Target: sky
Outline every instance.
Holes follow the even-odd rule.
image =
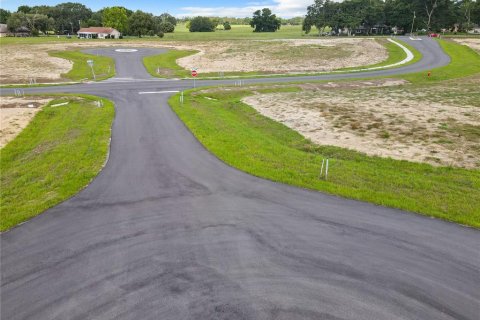
[[[104,7],[115,6],[123,6],[131,10],[140,10],[158,15],[164,12],[168,12],[173,15],[178,17],[204,15],[202,16],[209,16],[250,17],[256,10],[268,7],[278,16],[286,18],[305,15],[307,6],[313,4],[314,0],[252,0],[248,1],[220,0],[180,0],[176,1],[142,0],[129,1],[87,0],[63,0],[59,1],[45,0],[0,0],[1,8],[11,11],[16,11],[19,5],[25,5],[31,6],[40,5],[54,5],[65,2],[79,2],[85,5],[94,11],[98,10]]]

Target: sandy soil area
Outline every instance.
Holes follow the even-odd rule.
[[[39,110],[45,105],[49,103],[52,99],[37,97],[30,97],[26,98],[18,97],[0,97],[0,148],[2,148],[9,142],[15,138],[28,124]]]
[[[30,81],[34,77],[38,83],[53,82],[62,80],[60,74],[69,72],[73,65],[69,60],[49,56],[47,51],[51,50],[51,46],[41,45],[43,46],[8,45],[0,46],[0,66],[1,70],[0,77],[0,83],[25,83]]]
[[[244,98],[243,101],[258,110],[261,114],[280,122],[302,134],[317,144],[338,146],[355,150],[371,155],[428,163],[436,165],[449,165],[470,168],[480,168],[480,151],[478,146],[480,127],[480,102],[467,102],[447,97],[435,97],[434,93],[427,90],[420,92],[410,92],[407,86],[393,89],[387,88],[354,90],[350,93],[329,89],[328,84],[323,88],[318,85],[310,90],[297,93],[284,93],[258,94]],[[430,95],[436,98],[429,99]],[[436,87],[433,91],[441,89]]]
[[[198,54],[179,59],[176,63],[185,68],[195,66],[203,72],[252,72],[257,71],[273,73],[289,73],[330,71],[335,69],[361,66],[378,63],[387,59],[388,54],[384,47],[373,39],[347,39],[323,39],[267,41],[246,41],[222,42],[214,45],[205,43],[196,45],[196,49],[201,51]]]
[[[453,40],[461,44],[466,45],[470,47],[476,51],[480,53],[480,38],[458,38]]]
[[[0,50],[0,83],[28,83],[30,78],[35,77],[39,83],[68,81],[61,78],[61,74],[69,71],[72,66],[71,61],[49,56],[47,51],[75,50],[94,47],[158,47],[185,50],[200,50],[199,54],[179,59],[178,64],[187,69],[196,66],[201,73],[210,72],[233,72],[260,71],[276,73],[305,72],[323,71],[347,67],[353,67],[380,62],[386,59],[388,54],[385,48],[375,40],[367,39],[315,39],[309,40],[255,41],[247,40],[196,42],[134,41],[130,42],[122,41],[92,41],[64,43],[24,44],[1,45]]]

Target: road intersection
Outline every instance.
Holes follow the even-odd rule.
[[[477,319],[480,312],[480,235],[478,230],[410,213],[297,188],[257,178],[227,166],[207,151],[192,135],[166,103],[173,92],[191,89],[192,81],[152,79],[141,65],[141,56],[159,53],[153,49],[140,48],[135,52],[118,52],[111,48],[97,52],[115,57],[117,76],[111,80],[95,83],[25,89],[29,93],[86,93],[111,98],[116,106],[109,161],[97,178],[79,194],[24,224],[1,235],[1,319],[376,319]],[[405,40],[424,55],[418,63],[399,68],[360,73],[291,78],[267,78],[245,79],[244,84],[357,78],[371,76],[391,76],[407,72],[422,71],[450,62],[434,40],[413,41]],[[197,80],[197,86],[233,84],[235,80]],[[14,89],[2,89],[2,94],[12,93]]]

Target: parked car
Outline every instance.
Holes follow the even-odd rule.
[[[435,33],[431,33],[427,36],[431,37],[435,37],[433,38],[439,37],[439,34]]]

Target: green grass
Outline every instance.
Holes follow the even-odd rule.
[[[21,133],[1,150],[0,166],[1,170],[1,191],[0,230],[3,231],[39,214],[49,208],[74,195],[87,185],[99,172],[105,161],[109,146],[110,130],[114,115],[114,108],[113,103],[105,99],[83,95],[79,97],[61,95],[41,110]],[[67,106],[52,107],[51,104],[59,103],[69,101]],[[103,100],[103,107],[98,107],[93,103],[98,100]]]
[[[96,76],[96,81],[104,80],[115,75],[115,66],[114,61],[112,58],[105,56],[100,56],[85,53],[78,51],[57,51],[48,53],[52,56],[69,60],[73,62],[73,68],[68,73],[62,74],[62,76],[74,81],[78,81],[87,79],[93,81],[93,77],[91,69],[86,60],[93,60],[94,64],[93,68]]]
[[[416,84],[428,83],[471,76],[480,72],[480,55],[468,46],[459,44],[452,41],[439,39],[437,40],[444,51],[450,56],[451,60],[449,65],[430,70],[431,76],[427,77],[427,72],[412,73],[407,75],[397,76]]]
[[[245,25],[232,25],[232,30],[227,31],[223,30],[218,30],[214,32],[196,32],[192,33],[188,31],[184,24],[180,24],[175,27],[175,32],[165,34],[164,38],[144,36],[140,38],[133,36],[128,36],[121,40],[115,39],[79,39],[75,37],[68,39],[64,36],[56,37],[58,36],[27,37],[23,38],[19,37],[0,37],[0,45],[15,44],[35,44],[53,42],[72,43],[81,42],[79,43],[90,42],[102,43],[116,41],[126,42],[147,41],[159,42],[166,41],[194,41],[217,40],[257,39],[273,39],[300,38],[304,37],[308,38],[317,37],[314,29],[311,34],[305,35],[300,26],[282,26],[280,30],[275,32],[254,33],[252,27]]]
[[[384,61],[376,64],[368,65],[361,67],[362,69],[367,68],[371,68],[382,67],[394,64],[402,61],[408,56],[403,49],[397,45],[389,41],[383,39],[379,39],[382,45],[384,45],[387,50],[388,54],[388,58]],[[396,39],[392,39],[404,46],[412,52],[414,57],[411,61],[396,67],[401,67],[412,64],[418,62],[422,58],[422,54],[417,50],[408,44],[403,41]],[[359,69],[359,67],[354,67],[352,68],[348,68],[338,69],[341,71],[349,71]]]
[[[176,64],[176,60],[181,58],[187,56],[197,53],[197,51],[187,50],[171,50],[167,52],[162,54],[147,57],[143,58],[143,63],[146,69],[152,76],[159,77],[185,77],[190,76],[190,72]],[[160,71],[159,73],[156,71]]]
[[[387,206],[403,209],[480,228],[480,171],[469,170],[447,167],[434,167],[430,165],[369,156],[353,151],[336,147],[315,145],[294,131],[257,113],[254,109],[241,102],[241,98],[253,93],[249,91],[222,91],[199,94],[194,92],[186,93],[184,104],[180,105],[177,96],[171,97],[170,102],[173,109],[205,147],[226,163],[232,166],[256,176],[284,183]],[[329,181],[318,178],[321,164],[323,158],[330,158]],[[205,99],[204,95],[218,100]]]

